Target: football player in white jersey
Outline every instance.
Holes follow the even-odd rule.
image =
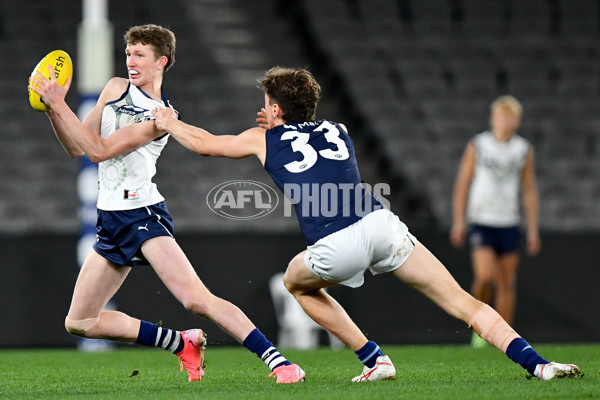
[[[488,305],[474,298],[461,288],[441,262],[409,232],[407,227],[387,208],[336,208],[332,197],[328,197],[327,212],[309,211],[307,216],[303,207],[297,208],[297,215],[308,246],[291,260],[284,277],[284,283],[309,316],[353,350],[364,366],[361,374],[353,378],[353,382],[361,382],[396,379],[396,370],[391,360],[376,343],[368,339],[336,300],[322,289],[340,284],[358,288],[363,282],[363,274],[368,270],[375,274],[391,273],[398,279],[420,291],[450,315],[463,321],[478,334],[540,380],[582,375],[577,366],[546,361]],[[259,127],[253,127],[237,135],[213,135],[205,130],[180,122],[171,108],[160,108],[154,111],[157,127],[170,134],[187,148],[202,155],[236,158],[256,156],[280,188],[288,184],[305,184],[316,189],[297,200],[301,203],[313,203],[319,188],[347,185],[349,175],[360,181],[352,143],[344,125],[325,120],[317,120],[315,115],[321,92],[320,87],[310,72],[305,69],[273,67],[258,81],[264,93],[264,107],[258,114]],[[344,220],[339,214],[347,211],[354,217]],[[365,198],[374,195],[366,193]]]
[[[536,255],[540,249],[540,239],[538,231],[538,198],[534,167],[535,161],[533,148],[528,141],[516,133],[521,121],[522,107],[518,100],[511,96],[501,96],[491,104],[491,130],[476,135],[467,145],[462,158],[455,184],[453,199],[453,225],[451,231],[451,243],[461,249],[467,238],[470,246],[474,279],[471,290],[474,297],[493,306],[508,323],[513,324],[516,299],[516,276],[519,259],[520,219],[519,196],[522,192],[522,202],[527,224],[526,238],[528,255]],[[473,335],[472,345],[477,348],[485,345],[477,335]]]
[[[133,26],[125,35],[128,79],[116,77],[110,80],[102,92],[97,103],[82,123],[64,101],[71,82],[69,78],[64,87],[57,84],[53,71],[49,80],[38,73],[34,79],[39,89],[30,85],[51,109],[47,113],[59,141],[71,158],[86,155],[99,166],[99,183],[97,241],[85,260],[77,280],[65,325],[70,334],[86,337],[135,342],[168,350],[177,355],[187,370],[190,381],[199,381],[204,375],[203,363],[206,340],[201,329],[191,329],[182,332],[160,327],[155,324],[137,319],[118,311],[102,310],[125,280],[133,266],[149,264],[172,293],[189,311],[210,319],[263,360],[271,370],[278,383],[291,383],[303,380],[305,374],[301,368],[285,359],[237,306],[214,295],[206,288],[173,236],[172,221],[163,198],[151,180],[156,171],[156,161],[168,139],[168,134],[156,128],[151,110],[160,106],[170,107],[162,88],[163,74],[175,61],[175,35],[169,30],[156,25]]]

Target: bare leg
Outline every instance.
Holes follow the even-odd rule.
[[[471,254],[473,270],[473,281],[471,290],[472,295],[477,299],[487,304],[491,304],[493,297],[493,291],[495,287],[497,272],[497,256],[493,249],[489,247],[478,247],[473,250]]]
[[[198,315],[208,318],[217,324],[226,332],[235,338],[241,343],[256,327],[238,307],[227,301],[212,294],[201,281],[193,267],[175,240],[170,237],[164,236],[154,238],[147,241],[142,245],[141,250],[160,278],[173,295],[190,311]]]
[[[395,276],[405,283],[419,290],[450,315],[467,323],[478,334],[488,342],[504,352],[512,340],[520,336],[500,317],[496,311],[486,304],[474,298],[462,289],[440,261],[421,244],[417,242],[412,253],[402,266],[393,272]]]
[[[296,299],[311,318],[326,329],[354,351],[358,350],[369,341],[337,301],[322,289],[337,284],[325,281],[308,270],[304,262],[305,250],[294,257],[288,267],[284,278],[284,282],[288,290]]]
[[[498,312],[509,324],[513,324],[516,301],[516,277],[519,259],[517,252],[500,256],[498,260],[498,270],[496,290],[495,307]]]
[[[67,329],[72,333],[91,338],[98,338],[122,341],[135,341],[139,331],[140,321],[121,312],[115,311],[101,311],[107,302],[112,298],[132,268],[111,263],[91,249],[82,267],[76,283],[67,320],[76,321],[98,318],[97,322],[83,333],[67,323]]]
[[[469,316],[473,314],[479,306],[480,302],[463,290],[440,261],[419,242],[417,242],[411,254],[401,267],[395,270],[393,274],[403,282],[415,288],[424,294],[449,314],[454,317],[467,322]]]

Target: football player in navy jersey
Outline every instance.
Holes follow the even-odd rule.
[[[108,339],[157,347],[170,351],[179,357],[182,372],[185,365],[189,381],[200,381],[203,376],[205,338],[201,329],[178,331],[132,317],[122,312],[102,309],[125,280],[133,267],[150,264],[171,293],[190,311],[210,319],[265,362],[278,383],[292,383],[304,380],[305,373],[299,366],[288,361],[237,306],[211,293],[201,280],[174,237],[172,220],[164,200],[151,180],[156,171],[156,162],[168,140],[168,135],[156,128],[151,110],[160,106],[171,107],[162,88],[163,75],[175,61],[176,38],[172,31],[159,26],[151,24],[131,27],[124,36],[128,79],[117,77],[109,80],[96,105],[81,123],[64,100],[71,82],[69,78],[64,87],[59,85],[53,72],[49,80],[38,73],[34,79],[37,87],[30,85],[50,108],[47,113],[59,141],[71,158],[86,155],[94,162],[99,163],[99,182],[97,240],[83,264],[76,283],[65,326],[71,334],[93,339]]]
[[[405,225],[378,199],[373,190],[361,183],[352,142],[344,125],[332,121],[316,119],[316,109],[321,93],[320,87],[310,72],[304,69],[273,67],[258,81],[264,93],[264,106],[258,114],[258,127],[251,128],[237,135],[213,135],[205,130],[177,120],[175,113],[167,107],[153,111],[157,128],[169,133],[187,148],[202,155],[236,158],[256,156],[296,209],[301,229],[307,240],[307,248],[292,259],[285,274],[284,283],[309,316],[353,350],[364,365],[362,373],[351,380],[355,382],[395,379],[397,370],[375,342],[370,342],[341,306],[323,289],[340,284],[352,287],[362,286],[364,271],[369,270],[374,274],[390,272],[403,282],[417,289],[452,316],[463,321],[484,339],[505,353],[539,379],[547,380],[558,377],[582,375],[576,365],[550,362],[544,359],[502,319],[497,312],[462,289],[442,264],[410,233]]]

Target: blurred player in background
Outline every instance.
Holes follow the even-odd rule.
[[[168,140],[168,135],[155,127],[151,110],[158,107],[171,107],[162,88],[163,74],[174,64],[176,39],[170,30],[155,25],[133,26],[125,35],[127,68],[129,79],[112,78],[102,92],[97,104],[81,123],[65,102],[70,80],[63,87],[57,84],[54,73],[49,81],[38,73],[36,80],[39,90],[30,85],[50,108],[48,115],[58,139],[71,158],[86,155],[99,166],[99,183],[97,241],[84,262],[75,286],[71,306],[65,321],[66,329],[72,334],[85,337],[133,342],[163,348],[176,354],[187,370],[190,381],[200,380],[204,374],[203,366],[205,339],[202,330],[194,329],[181,332],[136,319],[118,311],[103,311],[104,306],[120,287],[133,266],[149,264],[176,298],[191,312],[210,319],[260,357],[269,367],[279,383],[290,383],[304,380],[304,371],[284,358],[238,307],[212,294],[205,286],[174,238],[172,220],[164,200],[151,179],[156,171],[156,162]]]
[[[223,135],[215,136],[204,130],[179,121],[171,108],[160,108],[154,111],[157,128],[169,133],[187,148],[202,155],[236,158],[256,156],[279,187],[295,206],[301,229],[309,246],[290,262],[284,278],[285,285],[309,315],[353,350],[364,365],[362,373],[351,380],[355,382],[396,379],[396,368],[375,342],[369,341],[340,305],[323,289],[341,284],[351,287],[362,286],[366,269],[375,274],[390,272],[397,278],[420,291],[452,316],[465,322],[476,332],[539,379],[548,380],[556,377],[580,375],[579,367],[568,364],[550,363],[540,356],[488,305],[474,298],[461,288],[442,264],[409,232],[407,227],[362,184],[351,140],[344,125],[329,120],[316,120],[316,109],[321,93],[320,85],[306,69],[273,67],[258,81],[264,92],[264,107],[258,114],[259,127],[249,129],[235,136]],[[373,310],[388,307],[372,299]]]
[[[489,304],[493,304],[498,312],[509,324],[513,325],[516,300],[516,276],[519,260],[520,224],[519,194],[521,188],[523,208],[527,224],[526,243],[528,255],[536,255],[540,249],[540,239],[538,231],[538,195],[536,186],[534,150],[528,141],[516,133],[521,121],[522,107],[518,100],[511,96],[501,96],[491,104],[491,130],[478,134],[467,144],[460,165],[453,196],[453,225],[451,231],[451,243],[461,249],[467,237],[470,246],[473,268],[472,294],[475,298]],[[487,345],[478,335],[473,335],[472,344],[475,348]]]

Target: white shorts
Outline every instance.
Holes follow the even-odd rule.
[[[369,214],[355,223],[341,230],[326,236],[307,248],[304,258],[305,263],[308,269],[324,280],[355,288],[363,285],[365,272],[368,268],[373,275],[394,271],[402,265],[411,253],[416,242],[416,238],[408,232],[408,228],[389,209],[380,209]]]

